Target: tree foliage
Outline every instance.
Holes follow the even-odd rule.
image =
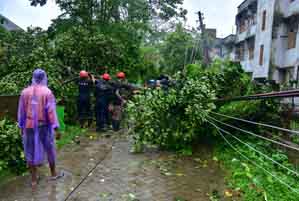
[[[203,126],[206,122],[206,117],[210,110],[215,108],[213,101],[215,98],[215,92],[207,80],[207,76],[194,79],[188,79],[172,88],[168,91],[154,90],[145,91],[145,94],[137,96],[134,101],[130,103],[128,107],[129,121],[134,124],[133,129],[133,135],[136,141],[136,146],[145,144],[150,145],[152,144],[157,145],[163,148],[177,150],[191,150],[191,146],[194,141],[199,135],[203,134],[202,130]]]
[[[161,54],[163,58],[161,64],[167,72],[173,74],[178,71],[183,70],[184,66],[193,62],[197,59],[200,59],[199,46],[199,45],[190,33],[186,32],[183,27],[182,24],[178,24],[175,31],[170,33],[166,35],[165,41],[161,44]]]

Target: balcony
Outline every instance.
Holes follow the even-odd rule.
[[[247,9],[251,6],[257,4],[257,0],[246,0],[242,2],[238,7],[238,13],[240,13]]]
[[[289,17],[295,15],[299,15],[299,0],[295,0],[292,2],[290,2],[285,14],[286,14],[286,17]]]
[[[237,43],[241,42],[251,37],[255,36],[257,28],[257,27],[256,23],[255,25],[253,25],[248,28],[247,29],[247,30],[243,32],[238,34],[237,37]]]

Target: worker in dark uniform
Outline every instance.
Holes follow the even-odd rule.
[[[161,86],[161,87],[164,91],[168,91],[169,85],[170,85],[169,81],[169,77],[164,75],[161,75],[159,78]]]
[[[129,84],[128,84],[126,80],[126,76],[124,72],[118,72],[116,76],[118,80],[117,81],[113,83],[114,92],[113,94],[112,103],[110,106],[110,111],[112,114],[112,126],[114,131],[118,131],[120,129],[121,121],[123,117],[123,109],[126,102],[134,91],[135,88]]]
[[[109,81],[111,80],[111,78],[109,74],[106,73],[102,75],[102,79],[97,80],[96,83],[95,89],[96,103],[96,108],[95,106],[96,114],[96,120],[97,132],[102,131],[103,131],[107,128],[108,124],[108,112],[109,102],[112,92],[113,94],[113,89]]]
[[[91,93],[94,82],[94,79],[92,75],[85,71],[81,71],[79,75],[79,79],[77,82],[79,90],[79,94],[77,102],[77,106],[79,122],[82,129],[87,120],[88,122],[88,126],[90,126],[92,122],[92,118],[91,105],[90,100],[91,102]]]

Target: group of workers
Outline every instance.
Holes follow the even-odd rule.
[[[32,178],[31,183],[33,190],[37,187],[38,178],[37,167],[42,165],[46,155],[47,157],[51,173],[50,180],[56,180],[64,176],[63,172],[58,173],[56,170],[56,158],[55,137],[60,136],[58,130],[59,124],[56,112],[56,100],[52,92],[48,87],[48,81],[46,72],[41,69],[37,69],[33,72],[32,83],[22,91],[19,101],[18,116],[18,122],[21,132],[25,156]],[[91,94],[94,89],[95,91],[96,102],[95,107],[97,126],[98,131],[105,129],[109,123],[109,111],[111,112],[113,129],[120,130],[120,122],[122,114],[122,108],[126,101],[122,90],[132,92],[133,87],[125,82],[126,78],[125,73],[119,72],[117,75],[118,80],[112,82],[110,75],[106,73],[97,79],[91,74],[85,71],[81,71],[79,75],[79,79],[76,79],[79,86],[78,109],[80,122],[82,126],[87,119],[91,125],[92,116],[91,111]]]
[[[91,95],[94,90],[95,97],[95,103],[94,112],[96,119],[96,129],[98,132],[103,131],[110,128],[110,122],[114,131],[118,131],[120,128],[120,124],[122,117],[123,106],[126,102],[127,94],[133,92],[133,87],[126,82],[126,76],[124,72],[120,72],[116,74],[117,80],[113,81],[108,73],[103,74],[100,78],[96,79],[92,74],[84,70],[79,73],[78,85],[79,91],[77,106],[79,120],[81,127],[85,127],[84,126],[87,120],[89,126],[91,125],[93,118],[92,106],[91,101]]]
[[[31,182],[32,188],[35,189],[38,181],[37,167],[43,164],[46,154],[51,172],[50,180],[57,180],[63,176],[63,172],[57,174],[56,167],[56,160],[55,137],[59,136],[59,124],[56,112],[56,101],[52,92],[48,87],[48,81],[46,72],[41,69],[36,69],[33,73],[31,85],[25,88],[22,92],[19,100],[18,117],[18,122],[21,132],[26,161],[30,169],[32,179]],[[113,81],[108,73],[103,74],[102,76],[96,79],[92,74],[85,71],[81,71],[76,79],[79,89],[79,93],[77,103],[80,125],[83,127],[86,122],[91,125],[93,117],[91,110],[91,95],[94,90],[95,94],[95,107],[96,125],[97,131],[102,131],[110,127],[110,115],[112,122],[112,128],[117,132],[120,128],[120,124],[122,117],[123,106],[130,95],[137,92],[136,88],[126,82],[126,76],[124,72],[120,72],[116,74],[117,80]],[[155,88],[164,88],[168,86],[169,82],[167,76],[155,82]]]

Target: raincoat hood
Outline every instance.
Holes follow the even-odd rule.
[[[34,69],[32,80],[32,85],[42,85],[46,86],[48,85],[48,81],[46,72],[44,70],[40,69],[36,69],[35,71]]]

